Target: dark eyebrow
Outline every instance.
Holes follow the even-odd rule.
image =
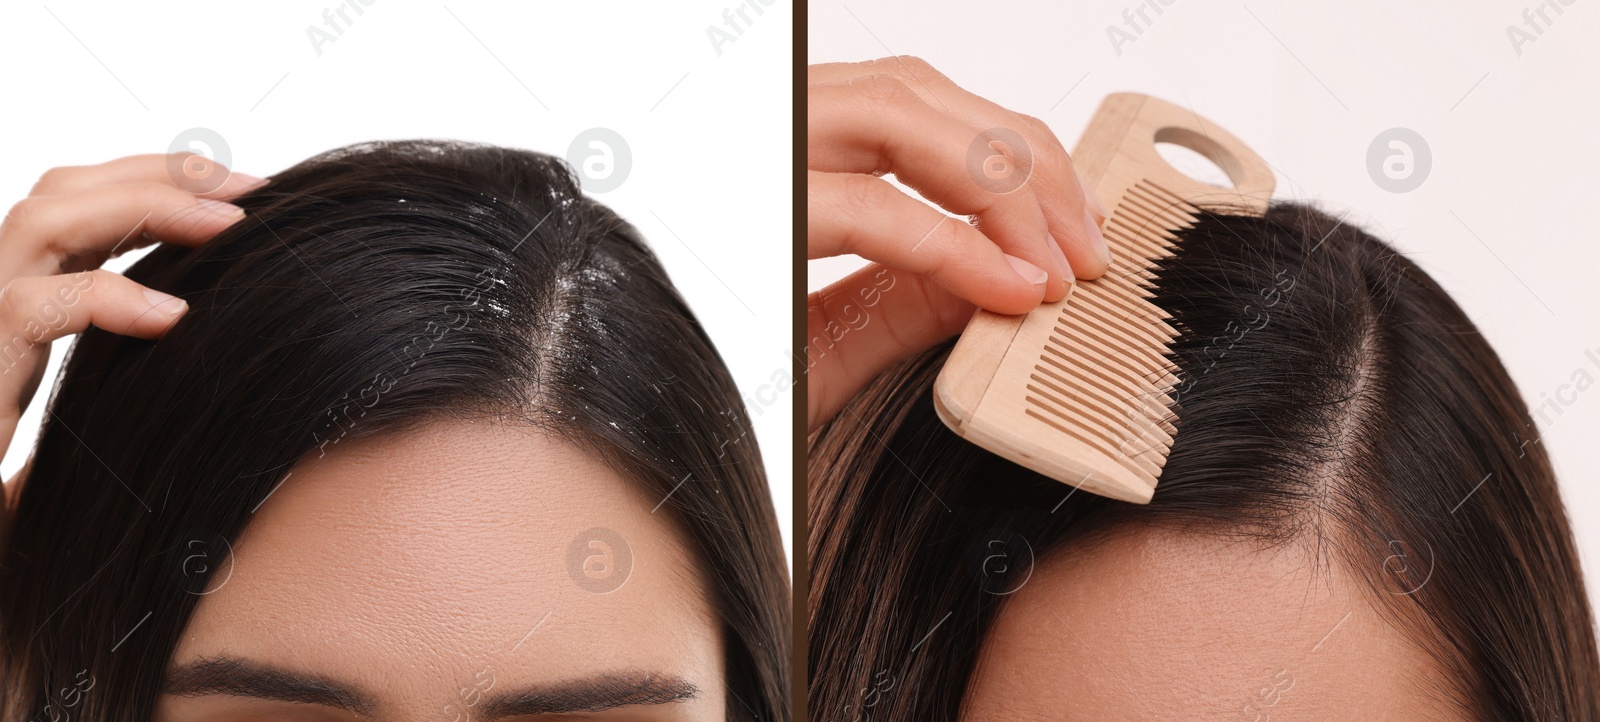
[[[336,682],[320,676],[287,671],[232,658],[206,658],[169,670],[161,693],[181,697],[198,697],[212,695],[227,695],[304,704],[312,704],[344,709],[360,715],[369,714],[376,705],[371,697],[346,684]]]
[[[228,695],[294,703],[322,705],[368,716],[377,705],[372,697],[353,686],[320,676],[292,672],[233,658],[205,658],[170,670],[161,693],[182,697]],[[598,712],[627,706],[668,704],[695,698],[700,691],[693,684],[669,675],[630,672],[608,674],[503,692],[487,698],[475,716],[487,720],[523,715]]]
[[[670,704],[695,698],[700,691],[693,684],[675,677],[657,674],[612,674],[545,685],[496,695],[489,700],[480,713],[480,718],[490,720],[511,716],[592,712],[598,712],[626,706]]]

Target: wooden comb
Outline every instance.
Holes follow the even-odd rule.
[[[934,404],[942,421],[960,436],[1000,456],[1059,481],[1109,498],[1148,504],[1177,432],[1170,408],[1177,380],[1166,344],[1179,333],[1168,322],[1169,316],[1149,300],[1154,263],[1173,254],[1175,231],[1191,226],[1201,208],[1241,215],[1264,215],[1276,181],[1270,167],[1231,134],[1184,108],[1140,94],[1112,94],[1100,105],[1071,156],[1081,179],[1111,211],[1103,230],[1113,258],[1112,268],[1101,279],[1077,282],[1061,301],[1043,304],[1024,316],[1006,316],[979,310],[969,323],[940,372],[934,387]],[[1196,181],[1169,165],[1155,149],[1158,142],[1177,144],[1203,155],[1225,171],[1235,187],[1225,188]]]

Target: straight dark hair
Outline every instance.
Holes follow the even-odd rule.
[[[1260,218],[1205,213],[1150,280],[1156,304],[1171,313],[1180,334],[1170,349],[1179,377],[1176,439],[1151,505],[1134,505],[1078,493],[961,440],[936,418],[930,390],[951,344],[910,359],[883,375],[813,436],[810,451],[809,707],[818,719],[956,720],[988,629],[1007,597],[985,592],[1017,585],[1022,564],[1001,573],[984,565],[992,541],[1026,540],[1039,556],[1116,525],[1158,525],[1283,542],[1305,539],[1364,581],[1376,606],[1435,660],[1451,688],[1436,691],[1476,720],[1600,720],[1600,665],[1578,559],[1554,476],[1531,420],[1503,366],[1475,327],[1439,286],[1411,261],[1364,232],[1304,205],[1282,204]]]
[[[636,230],[580,190],[571,169],[559,158],[527,151],[445,142],[415,141],[361,144],[323,154],[291,168],[236,202],[248,216],[199,249],[160,247],[130,268],[128,278],[186,299],[191,309],[161,341],[145,341],[90,329],[74,345],[51,402],[0,572],[0,717],[57,719],[46,708],[94,722],[149,718],[172,652],[217,563],[199,571],[183,564],[198,539],[218,554],[295,462],[348,438],[394,433],[440,418],[485,418],[538,427],[597,455],[671,509],[695,549],[722,620],[730,720],[788,720],[789,590],[778,528],[761,460],[741,398],[718,352]]]

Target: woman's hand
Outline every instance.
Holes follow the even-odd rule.
[[[1081,184],[1062,144],[1042,121],[1003,108],[963,90],[919,58],[897,57],[867,62],[811,66],[808,73],[808,259],[855,253],[874,263],[808,298],[808,424],[812,430],[836,413],[869,380],[889,366],[962,330],[976,305],[998,313],[1019,314],[1063,297],[1075,278],[1097,278],[1112,262],[1099,228],[1106,209]],[[951,217],[900,191],[879,176],[887,173],[949,212],[975,218],[975,223]]]
[[[10,443],[21,415],[37,389],[49,358],[50,341],[96,326],[110,332],[146,339],[161,337],[187,309],[185,302],[98,267],[110,258],[157,241],[198,246],[244,216],[241,209],[225,201],[261,185],[266,181],[230,171],[201,155],[136,155],[93,166],[54,168],[44,174],[27,197],[14,204],[0,226],[0,449]],[[0,533],[4,528],[27,469],[22,470],[0,494]]]

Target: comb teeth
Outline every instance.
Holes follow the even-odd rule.
[[[1199,210],[1153,182],[1144,179],[1129,187],[1105,225],[1104,234],[1117,263],[1101,280],[1076,285],[1062,309],[1027,382],[1024,415],[1107,456],[1153,489],[1170,450],[1176,430],[1169,411],[1177,370],[1166,354],[1167,343],[1177,335],[1167,314],[1150,301],[1156,262],[1173,255],[1177,231],[1194,226]]]

